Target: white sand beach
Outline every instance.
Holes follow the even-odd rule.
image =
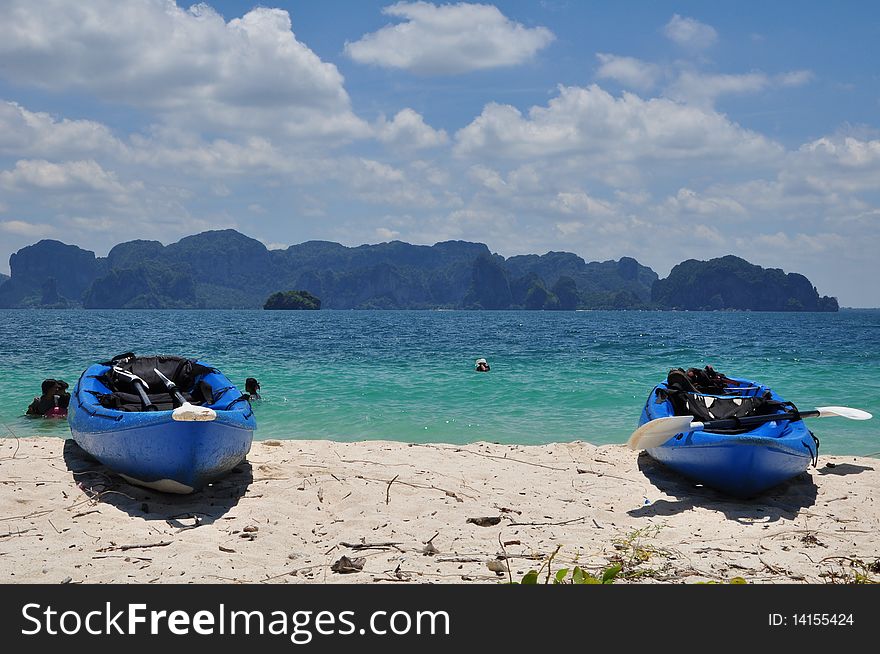
[[[129,485],[86,456],[73,442],[55,438],[11,438],[0,441],[0,581],[7,583],[501,583],[538,567],[558,549],[551,569],[577,565],[594,574],[617,562],[624,567],[615,583],[665,583],[726,582],[739,576],[749,583],[844,583],[880,579],[880,464],[876,459],[820,455],[817,467],[753,501],[737,501],[696,486],[622,445],[595,446],[582,442],[527,447],[481,443],[466,445],[414,445],[396,442],[256,441],[245,463],[210,488],[188,496],[167,495]],[[351,572],[334,572],[343,556],[363,569]]]

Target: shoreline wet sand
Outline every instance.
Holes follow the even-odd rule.
[[[384,441],[255,441],[247,460],[212,487],[187,496],[174,496],[132,486],[90,458],[69,439],[30,437],[0,440],[0,581],[7,583],[495,583],[518,579],[553,556],[551,571],[578,566],[595,575],[618,563],[622,569],[614,583],[666,583],[727,582],[738,577],[749,583],[849,583],[880,580],[880,462],[873,458],[820,455],[818,466],[751,501],[735,500],[691,483],[642,455],[619,445],[594,446],[584,442],[528,446],[475,443],[467,445],[418,444]]]

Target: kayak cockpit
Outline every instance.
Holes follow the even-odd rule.
[[[99,373],[92,376],[92,383],[87,385],[86,392],[92,396],[95,403],[106,409],[124,412],[163,411],[177,410],[186,406],[217,410],[228,409],[230,402],[239,401],[242,395],[230,384],[217,384],[218,371],[191,359],[175,356],[137,356],[126,354],[120,355],[105,363]],[[206,420],[210,414],[206,411],[197,411],[198,417],[181,414],[178,420]],[[168,383],[162,377],[172,382],[177,394],[169,390]]]
[[[716,371],[710,365],[703,369],[693,368],[686,370],[679,368],[670,370],[666,381],[657,386],[653,395],[653,402],[664,407],[656,407],[660,415],[677,416],[689,416],[700,422],[727,420],[789,412],[797,409],[792,403],[784,401],[766,386],[747,380],[730,378]],[[751,428],[743,426],[732,426],[727,429],[718,430],[718,433],[737,434],[748,432]]]

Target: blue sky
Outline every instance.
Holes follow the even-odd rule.
[[[651,2],[513,1],[490,4],[407,2],[217,2],[193,5],[161,0],[93,0],[86,2],[0,0],[0,270],[7,271],[8,254],[41,238],[54,238],[105,254],[114,243],[139,237],[169,242],[204,229],[234,227],[274,248],[322,238],[352,245],[396,239],[427,244],[449,239],[479,240],[504,255],[568,249],[591,261],[632,256],[664,276],[677,261],[734,253],[758,264],[802,273],[846,306],[880,306],[880,12],[871,2]]]

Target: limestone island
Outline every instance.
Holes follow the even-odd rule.
[[[263,308],[269,310],[319,310],[321,307],[321,300],[308,292],[303,290],[292,290],[288,291],[275,293],[270,296],[265,303]]]

